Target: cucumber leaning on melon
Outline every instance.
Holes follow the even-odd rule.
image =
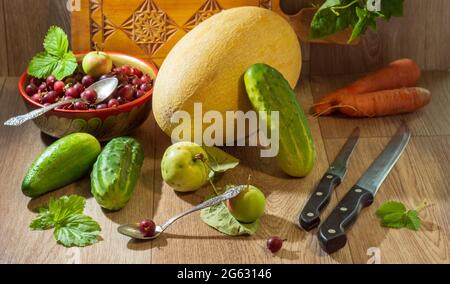
[[[284,172],[295,177],[303,177],[309,174],[314,165],[316,157],[315,147],[307,120],[305,115],[297,100],[294,92],[282,74],[270,66],[263,64],[255,64],[246,71],[244,78],[245,84],[249,98],[254,108],[258,111],[263,111],[267,112],[267,122],[268,129],[273,129],[270,116],[272,111],[279,111],[279,152],[277,157],[279,165]]]
[[[300,45],[295,33],[287,21],[277,14],[269,10],[256,7],[240,7],[227,10],[213,16],[200,24],[181,39],[171,51],[162,65],[155,83],[153,98],[153,111],[158,124],[164,132],[170,136],[173,130],[177,125],[171,122],[171,118],[174,113],[181,110],[187,111],[193,118],[194,103],[202,103],[204,113],[211,111],[218,111],[224,115],[228,111],[251,111],[251,105],[247,97],[242,76],[251,65],[258,63],[265,63],[279,70],[288,81],[291,87],[295,86],[300,74],[301,66],[301,56]],[[224,141],[232,141],[243,137],[234,137],[233,133],[223,133]]]

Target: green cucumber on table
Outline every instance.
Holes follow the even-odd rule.
[[[96,160],[101,151],[101,146],[98,140],[90,134],[80,133],[75,133],[58,140],[51,145],[37,158],[28,171],[22,183],[22,190],[25,195],[31,197],[37,197],[46,193],[68,185],[78,180],[87,174]]]
[[[277,157],[279,165],[284,172],[293,177],[303,177],[309,174],[313,168],[316,157],[315,147],[307,119],[302,109],[297,100],[294,92],[287,81],[280,72],[265,64],[255,64],[248,69],[244,76],[245,84],[249,99],[256,111],[267,111],[267,122],[268,129],[272,129],[271,122],[271,111],[279,111],[279,152]]]
[[[135,139],[127,137],[122,137],[113,139],[107,144],[95,163],[91,175],[91,191],[100,206],[111,211],[116,211],[122,209],[128,202],[134,192],[137,181],[140,175],[141,168],[143,164],[144,158],[142,147]]]

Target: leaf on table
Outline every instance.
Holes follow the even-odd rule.
[[[239,165],[240,161],[236,158],[220,149],[216,147],[209,147],[203,146],[203,148],[208,155],[208,163],[211,168],[210,178],[212,178],[215,174],[219,173],[223,173],[227,171],[235,168]]]
[[[399,202],[392,201],[384,203],[376,212],[376,215],[381,218],[387,215],[394,213],[402,213],[406,212],[406,208],[404,204],[403,204]]]
[[[59,225],[55,228],[54,235],[55,239],[64,246],[69,247],[75,246],[82,247],[94,244],[99,240],[101,230],[99,224],[90,217],[85,215],[79,214],[75,214],[77,215],[72,215],[67,218]]]
[[[96,243],[99,239],[101,230],[99,224],[90,217],[83,214],[86,202],[85,198],[75,195],[70,196],[64,196],[58,199],[50,199],[48,207],[39,208],[39,213],[36,219],[34,219],[30,225],[30,228],[34,230],[45,230],[54,228],[54,236],[57,241],[67,247],[76,246],[82,247]]]
[[[53,216],[47,208],[41,208],[40,207],[38,216],[34,219],[30,225],[30,228],[34,230],[46,230],[50,229],[54,227],[55,223],[53,219]]]
[[[51,199],[49,203],[49,210],[54,217],[55,223],[62,222],[66,218],[72,215],[78,214],[82,214],[84,210],[86,201],[83,197],[75,195],[70,196],[64,196],[58,199]]]
[[[230,236],[254,235],[256,233],[259,226],[260,222],[259,220],[251,224],[247,224],[241,223],[235,219],[228,209],[224,202],[222,202],[216,205],[202,210],[201,213],[201,218],[203,222],[219,231],[220,232]],[[211,196],[206,199],[208,199],[215,196]],[[228,189],[232,186],[227,186]]]
[[[415,210],[410,210],[406,215],[406,227],[410,229],[415,231],[419,231],[421,226],[421,221],[419,217],[418,216],[418,212]]]
[[[397,212],[395,213],[391,213],[384,216],[383,216],[382,220],[382,224],[384,227],[393,228],[401,228],[405,226],[405,214],[402,212]]]

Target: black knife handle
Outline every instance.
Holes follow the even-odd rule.
[[[330,254],[335,252],[344,247],[347,241],[346,233],[350,227],[356,220],[363,208],[370,206],[373,202],[374,197],[372,193],[358,186],[354,186],[338,204],[337,206],[319,228],[319,242],[323,250]]]
[[[333,190],[341,183],[341,178],[335,175],[328,173],[324,175],[316,189],[311,196],[300,215],[299,222],[300,226],[305,230],[308,231],[316,227],[320,224],[320,213],[326,206],[329,202],[331,198]]]

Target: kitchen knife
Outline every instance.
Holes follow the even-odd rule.
[[[406,124],[403,123],[396,134],[376,160],[372,164],[356,184],[350,190],[319,228],[319,242],[324,251],[331,253],[335,252],[344,247],[347,241],[346,233],[350,227],[356,220],[362,208],[369,206],[373,203],[374,198],[383,182],[394,166],[402,154],[410,139],[411,133]]]
[[[333,191],[343,180],[346,174],[348,161],[356,146],[360,135],[360,128],[356,127],[340,151],[335,160],[322,178],[300,215],[299,223],[302,228],[308,231],[316,227],[320,224],[320,213],[326,206],[329,202]]]

